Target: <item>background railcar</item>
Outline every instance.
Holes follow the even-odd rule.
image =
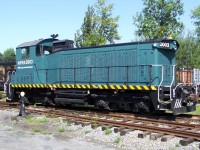
[[[76,48],[73,47],[73,41],[69,40],[46,39],[23,43],[16,48],[16,72],[11,75],[7,81],[7,100],[15,100],[18,96],[19,92],[24,91],[30,102],[49,102],[66,105],[71,104],[89,104],[101,109],[117,110],[122,109],[137,112],[150,112],[153,110],[171,110],[176,114],[195,110],[197,96],[193,87],[180,84],[176,84],[176,80],[175,53],[178,49],[179,45],[176,40],[168,40],[124,43],[92,47]]]

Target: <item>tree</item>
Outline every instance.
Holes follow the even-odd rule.
[[[185,36],[181,35],[178,39],[180,46],[180,47],[177,53],[176,52],[176,56],[177,68],[189,67],[194,68],[199,68],[200,66],[200,55],[199,57],[200,50],[200,46],[198,42],[198,40],[195,35],[195,34],[190,32]]]
[[[15,55],[15,50],[12,48],[8,48],[8,49],[4,51],[3,56],[6,57],[14,57]]]
[[[143,0],[144,2],[144,8],[141,13],[137,13],[135,17],[133,17],[134,24],[137,28],[136,33],[137,34],[141,37],[145,38],[146,39],[162,39],[162,38],[170,35],[174,38],[178,36],[180,32],[184,29],[184,26],[179,17],[184,13],[183,7],[183,3],[181,3],[181,0]]]
[[[192,10],[192,17],[195,21],[194,20],[194,24],[196,27],[196,32],[198,37],[200,38],[200,4],[196,9]]]
[[[80,30],[77,30],[76,34],[75,32],[75,41],[76,47],[77,47],[94,46],[99,44],[95,42],[101,42],[96,40],[96,36],[97,34],[95,30],[96,24],[94,9],[93,7],[88,6],[88,9],[86,13],[85,12],[84,22],[81,27],[81,31],[82,33],[81,35]]]
[[[119,17],[112,17],[113,4],[107,5],[105,0],[97,0],[97,3],[93,6],[88,6],[88,9],[86,13],[85,14],[84,21],[81,27],[81,29],[76,31],[75,36],[75,43],[77,47],[92,46],[103,45],[107,43],[114,43],[114,40],[118,40],[121,38],[120,37],[117,30],[118,26],[117,22],[119,19]]]

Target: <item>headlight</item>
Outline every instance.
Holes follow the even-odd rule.
[[[23,97],[25,96],[25,92],[21,91],[23,92],[20,92],[20,96]]]

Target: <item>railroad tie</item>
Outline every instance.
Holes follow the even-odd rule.
[[[124,129],[120,131],[120,136],[123,136],[127,134],[125,133],[127,133],[134,130],[135,129]]]
[[[149,132],[140,132],[142,133],[138,133],[138,138],[145,138],[146,136],[152,134]]]
[[[161,140],[162,142],[166,142],[171,139],[175,138],[175,136],[171,135],[166,135],[162,137]]]
[[[179,143],[183,146],[186,146],[194,141],[194,139],[189,138],[185,138],[181,140],[180,141]]]
[[[121,132],[121,130],[126,129],[123,127],[114,127],[114,133]]]
[[[102,131],[104,131],[104,130],[112,128],[112,126],[110,125],[103,125],[102,127]]]
[[[98,128],[98,127],[102,125],[99,124],[91,124],[91,128],[94,129]]]
[[[152,133],[150,136],[150,140],[156,140],[161,137],[165,135],[161,133]]]
[[[75,125],[79,125],[82,124],[82,121],[75,121],[74,123]]]
[[[82,122],[81,125],[83,127],[87,126],[91,124],[90,122]]]

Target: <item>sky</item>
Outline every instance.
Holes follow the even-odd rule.
[[[97,0],[0,0],[0,21],[1,19],[0,27],[1,25],[0,34],[0,52],[3,53],[6,49],[11,48],[15,48],[22,43],[39,39],[44,38],[42,39],[49,38],[51,34],[59,34],[59,39],[69,39],[74,40],[74,35],[79,28],[81,27],[88,5],[93,6]],[[133,24],[133,16],[135,16],[137,12],[141,12],[143,8],[143,0],[107,0],[107,4],[114,3],[113,17],[119,16],[120,18],[118,22],[119,25],[118,30],[121,39],[115,43],[129,42],[134,40],[134,32],[136,29]],[[185,26],[186,31],[193,31],[195,28],[190,17],[191,17],[191,10],[195,9],[200,4],[200,0],[181,0],[184,4],[184,8],[185,12],[181,19]]]

